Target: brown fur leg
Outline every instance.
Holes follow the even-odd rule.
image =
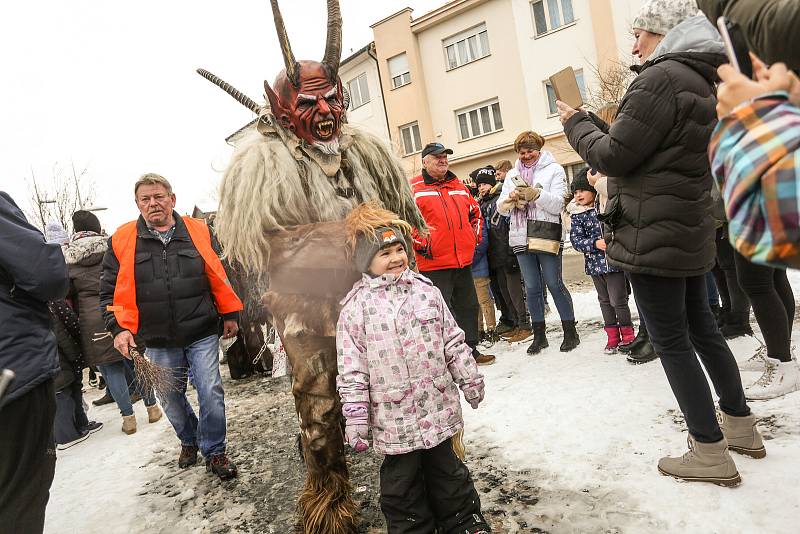
[[[274,316],[275,326],[280,335],[293,369],[293,392],[300,423],[302,444],[308,473],[304,490],[297,502],[301,532],[305,534],[354,534],[357,530],[357,507],[352,499],[345,458],[341,420],[341,406],[336,387],[337,364],[335,342],[335,323],[338,312],[337,302],[331,299],[283,295],[271,292],[264,299]]]

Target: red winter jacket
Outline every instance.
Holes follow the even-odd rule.
[[[413,236],[418,268],[420,272],[453,268],[460,268],[471,265],[476,245],[481,239],[482,221],[479,205],[466,187],[452,172],[448,172],[443,181],[435,181],[424,169],[423,174],[412,179],[411,184],[416,203],[430,230],[429,237],[422,239],[416,231]]]

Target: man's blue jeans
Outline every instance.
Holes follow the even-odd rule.
[[[574,321],[574,311],[571,296],[563,281],[562,274],[562,259],[561,252],[556,256],[543,253],[524,252],[516,255],[524,279],[527,303],[532,322],[544,322],[544,288],[545,284],[553,296],[556,307],[562,321]]]
[[[131,360],[123,359],[123,360],[107,364],[101,364],[97,366],[104,378],[109,392],[120,410],[121,416],[129,416],[134,414],[133,408],[130,396],[129,384],[132,384],[143,399],[146,406],[152,406],[157,402],[152,388],[147,391],[143,391],[140,382],[136,380],[134,368]]]
[[[146,355],[155,363],[163,367],[172,369],[176,381],[161,401],[165,412],[183,446],[198,446],[203,456],[208,459],[215,455],[225,453],[226,423],[224,400],[224,394],[219,367],[218,350],[219,343],[216,334],[197,341],[185,347],[173,348],[146,348]],[[190,369],[196,386],[199,406],[199,422],[186,396],[187,374]]]

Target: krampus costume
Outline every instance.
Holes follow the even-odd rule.
[[[341,18],[338,0],[328,0],[328,33],[324,61],[295,61],[276,0],[270,1],[285,65],[272,86],[264,82],[269,107],[262,107],[206,71],[198,71],[260,116],[237,137],[236,148],[222,182],[217,223],[218,236],[230,258],[255,271],[269,273],[269,290],[263,300],[273,319],[293,368],[293,387],[308,475],[298,505],[303,531],[310,534],[355,533],[357,508],[352,500],[344,453],[341,407],[336,388],[337,362],[335,336],[340,301],[360,275],[347,259],[343,218],[359,203],[376,200],[420,230],[426,226],[416,207],[407,179],[388,145],[373,135],[344,124],[346,105],[338,70],[341,51]]]

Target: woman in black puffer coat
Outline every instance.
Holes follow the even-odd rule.
[[[736,361],[718,329],[708,303],[704,274],[714,265],[715,251],[710,191],[713,184],[706,152],[715,120],[715,95],[716,67],[725,62],[724,49],[716,29],[698,12],[694,0],[651,0],[645,3],[633,25],[636,42],[633,49],[643,63],[620,105],[616,121],[607,129],[598,127],[585,112],[578,112],[559,102],[559,109],[569,142],[590,166],[609,176],[609,198],[605,214],[608,263],[627,272],[652,341],[689,428],[690,452],[680,458],[662,458],[658,465],[661,474],[731,486],[741,481],[727,448],[759,458],[766,453],[745,398]],[[704,365],[720,398],[722,428],[718,423],[709,386],[695,352]]]

